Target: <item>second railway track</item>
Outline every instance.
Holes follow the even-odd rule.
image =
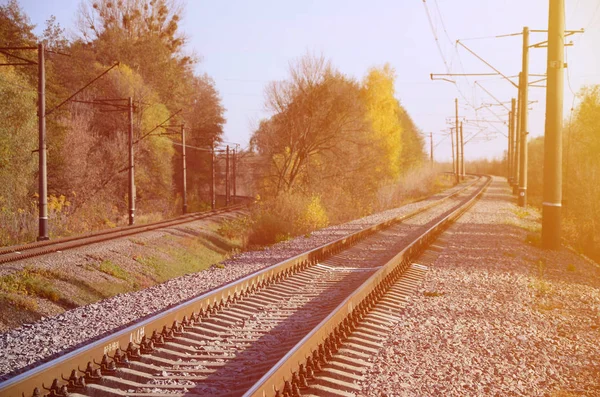
[[[354,352],[345,358],[345,368],[352,367],[348,360],[360,361],[375,348],[378,328],[385,328],[386,314],[368,310],[378,301],[388,299],[387,309],[397,307],[405,287],[416,281],[422,269],[410,267],[410,259],[420,251],[455,218],[461,214],[488,185],[489,178],[479,179],[439,201],[407,215],[368,228],[255,273],[175,307],[14,377],[0,384],[0,394],[4,396],[61,395],[163,396],[176,394],[197,395],[300,395],[300,388],[317,395],[335,394],[336,385],[342,384],[348,390],[337,394],[349,393],[352,376],[340,374],[339,368],[328,366],[330,377],[316,376],[340,349],[342,341],[351,346],[360,341]],[[367,315],[373,318],[370,326],[358,325]],[[403,274],[405,279],[399,290],[394,285]]]
[[[245,207],[245,204],[238,204],[210,211],[192,213],[184,215],[171,219],[146,224],[127,226],[93,232],[87,234],[60,238],[53,240],[40,241],[18,246],[0,247],[0,264],[12,262],[83,246],[115,239],[133,235],[145,232],[174,226],[241,209]],[[249,198],[245,197],[237,197],[247,203]]]

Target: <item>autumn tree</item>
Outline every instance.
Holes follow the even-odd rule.
[[[370,70],[362,85],[338,72],[322,57],[307,55],[290,66],[289,80],[271,83],[266,89],[266,106],[274,113],[271,118],[261,121],[251,140],[252,145],[262,159],[262,190],[268,196],[276,196],[282,193],[318,197],[329,212],[330,219],[336,221],[367,214],[378,208],[377,195],[379,188],[388,183],[394,183],[404,170],[417,165],[422,161],[423,149],[418,129],[395,97],[393,70],[388,66]],[[406,146],[406,155],[402,157],[402,145]]]
[[[395,179],[400,176],[401,172],[402,137],[403,131],[401,118],[403,110],[395,97],[394,80],[394,70],[387,64],[382,68],[372,68],[363,81],[362,95],[367,111],[366,117],[371,124],[372,139],[378,147],[379,159],[375,170],[383,178]]]
[[[569,243],[596,259],[600,258],[600,186],[597,182],[600,178],[600,163],[597,158],[600,151],[600,85],[584,87],[578,94],[580,102],[564,125],[563,130],[563,224],[564,234]],[[528,190],[531,194],[531,203],[541,207],[543,196],[543,172],[544,143],[543,136],[529,141]]]
[[[316,165],[312,172],[316,174],[324,172],[326,167],[319,167],[313,160],[319,162],[318,158],[340,152],[343,141],[350,141],[355,133],[361,129],[363,122],[358,88],[357,84],[334,70],[324,58],[306,55],[290,67],[290,80],[271,83],[267,89],[267,107],[275,113],[271,119],[263,121],[252,137],[252,143],[270,163],[270,173],[268,177],[269,188],[276,194],[282,191],[306,188],[310,175],[310,164]]]

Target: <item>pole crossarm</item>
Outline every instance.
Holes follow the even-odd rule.
[[[500,120],[475,119],[477,120],[469,119],[463,119],[463,122],[468,123],[489,122],[487,123],[498,123],[505,124],[508,122]]]
[[[124,101],[128,101],[128,98],[121,98],[119,99],[94,99],[90,101],[80,100],[71,100],[71,102],[78,103],[88,104],[102,106],[111,106],[117,109],[111,111],[127,111],[129,108],[129,106],[124,104],[124,105],[117,103],[109,103],[111,102]],[[135,105],[134,108],[135,110]]]
[[[499,104],[499,105],[504,107],[507,111],[510,111],[510,109],[501,101],[496,97],[489,91],[478,82],[480,81],[475,81],[475,84],[479,86],[482,89]]]
[[[574,30],[566,30],[564,31],[564,35],[565,37],[570,36],[574,34],[581,33],[585,33],[585,29],[583,27],[582,29]],[[531,33],[548,33],[548,30],[530,30]]]
[[[547,48],[548,46],[548,40],[547,40],[533,44],[528,47],[532,48]],[[584,29],[579,29],[581,30],[575,30],[565,31],[564,38],[580,33],[584,33]],[[549,31],[539,30],[533,30],[529,32],[543,33],[547,33]],[[571,42],[567,43],[562,44],[566,47],[574,46],[573,45],[574,44]]]
[[[456,44],[459,45],[459,44],[477,58],[493,70],[498,74],[505,78],[508,81],[516,88],[518,88],[518,85],[516,84],[509,78],[488,62],[478,55],[473,51],[457,39]]]
[[[36,62],[32,60],[15,55],[10,53],[6,50],[0,49],[0,53],[1,53],[9,57],[15,58],[21,61],[25,62],[26,63],[8,64],[1,64],[4,65],[37,65],[37,62]]]
[[[435,80],[438,76],[495,76],[500,74],[498,73],[461,73],[463,74],[455,73],[431,73],[430,76],[431,80]],[[453,82],[455,81],[450,81]]]
[[[178,114],[182,112],[182,109],[179,109],[179,110],[171,115],[166,119],[162,122],[157,125],[151,130],[135,141],[134,144],[136,144],[140,142],[140,141],[144,139],[159,128],[163,128],[165,123],[172,119],[174,117]]]
[[[547,77],[543,77],[543,78],[537,80],[531,81],[529,83],[530,86],[534,86],[533,85],[543,81],[546,81],[547,79]]]
[[[32,65],[29,63],[23,62],[21,63],[4,63],[0,64],[0,66],[28,66]]]
[[[111,70],[116,67],[121,63],[117,62],[114,64],[102,73],[96,77],[84,86],[52,109],[46,112],[46,116],[48,116],[56,110],[71,100],[77,95],[106,74]]]
[[[26,46],[24,47],[0,47],[0,51],[11,50],[36,50],[39,48],[36,46]]]

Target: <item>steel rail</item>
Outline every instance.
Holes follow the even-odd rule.
[[[169,227],[202,219],[212,216],[237,210],[244,208],[247,204],[236,204],[219,209],[188,214],[174,218],[146,224],[121,227],[94,232],[81,235],[66,237],[52,240],[40,241],[23,245],[6,247],[0,248],[0,264],[11,262],[74,248],[91,244],[128,236],[162,228]]]
[[[307,335],[252,387],[247,392],[243,397],[258,397],[296,395],[291,391],[299,389],[299,384],[292,384],[299,379],[299,374],[307,364],[307,359],[314,357],[314,352],[322,350],[324,345],[330,345],[330,341],[334,340],[344,333],[345,324],[354,322],[367,311],[373,307],[378,299],[410,265],[412,260],[426,248],[429,244],[434,239],[473,205],[478,198],[483,194],[491,182],[491,177],[487,176],[487,180],[480,190],[467,201],[434,225],[385,264],[348,297],[342,303]]]
[[[253,273],[156,314],[94,341],[89,344],[66,353],[59,357],[16,375],[0,383],[0,396],[14,397],[31,396],[34,390],[49,386],[62,377],[68,376],[73,371],[84,369],[91,363],[107,354],[113,354],[118,350],[130,354],[130,347],[134,348],[144,342],[150,334],[175,332],[191,324],[203,314],[209,312],[214,314],[230,303],[240,298],[256,292],[267,286],[280,281],[325,259],[377,232],[422,213],[458,195],[475,184],[480,180],[475,179],[459,189],[439,199],[406,214],[376,224],[341,238],[335,240]]]

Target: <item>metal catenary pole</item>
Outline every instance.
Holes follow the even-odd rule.
[[[561,244],[562,169],[562,129],[564,74],[564,40],[565,32],[564,17],[565,9],[564,0],[550,0],[549,5],[547,75],[546,109],[544,151],[543,188],[542,233],[542,247],[549,249],[559,249]]]
[[[509,111],[508,116],[508,138],[507,161],[507,181],[510,185],[512,182],[512,149],[513,151],[512,144],[513,125],[512,122],[512,111]]]
[[[509,124],[512,132],[511,137],[511,165],[510,182],[511,186],[514,186],[515,180],[515,171],[516,165],[515,167],[516,151],[516,125],[515,121],[516,117],[516,98],[511,98],[511,107]]]
[[[228,206],[230,201],[230,180],[229,176],[230,172],[230,149],[228,144],[226,147],[226,154],[225,185],[225,202],[226,206]]]
[[[128,131],[129,153],[128,175],[129,195],[128,199],[129,203],[129,215],[128,220],[129,225],[133,225],[135,222],[135,194],[134,163],[134,136],[133,132],[134,128],[133,121],[133,101],[132,97],[128,97]]]
[[[237,167],[237,147],[234,147],[232,157],[233,155],[232,161],[233,161],[232,165],[233,165],[232,183],[233,195],[233,202],[235,205],[237,195],[236,188]]]
[[[518,196],[518,192],[520,173],[520,165],[521,139],[520,140],[521,132],[521,118],[520,116],[521,112],[522,94],[522,73],[519,73],[519,86],[517,98],[516,112],[515,116],[516,118],[515,141],[515,152],[514,165],[515,163],[514,171],[515,175],[513,189],[513,194]]]
[[[38,44],[38,121],[39,143],[38,151],[39,163],[38,189],[39,199],[38,205],[39,215],[39,231],[37,241],[49,240],[48,225],[47,181],[47,155],[46,132],[45,86],[45,58],[44,43]]]
[[[452,161],[452,172],[456,171],[455,170],[455,157],[454,152],[455,154],[454,147],[454,132],[453,134],[454,127],[451,127],[450,130],[451,145]]]
[[[434,147],[433,146],[433,141],[432,134],[430,131],[430,162],[432,166],[434,162],[434,156],[433,151]]]
[[[455,121],[456,143],[456,154],[455,175],[455,179],[456,183],[459,183],[460,168],[459,139],[459,133],[458,104],[458,100],[459,99],[455,98]]]
[[[216,209],[216,201],[215,180],[215,150],[214,141],[211,147],[211,183],[210,187],[211,201],[211,207],[213,210]]]
[[[521,116],[520,151],[519,168],[521,172],[519,176],[518,205],[524,208],[527,204],[527,177],[528,155],[527,139],[528,133],[528,114],[529,102],[528,98],[529,74],[529,27],[523,27],[523,49],[521,82],[522,86],[521,93],[521,104],[520,118]]]
[[[518,180],[518,126],[518,101],[516,98],[512,98],[511,102],[512,112],[513,134],[513,145],[512,168],[512,184],[513,190]]]
[[[463,139],[462,124],[462,120],[460,123],[460,177],[463,181],[465,178],[465,144]]]
[[[187,175],[186,168],[186,153],[185,130],[185,125],[181,124],[182,149],[182,185],[183,193],[182,191],[183,199],[183,206],[182,210],[183,214],[186,214],[188,209],[187,196],[187,182],[186,173]]]

